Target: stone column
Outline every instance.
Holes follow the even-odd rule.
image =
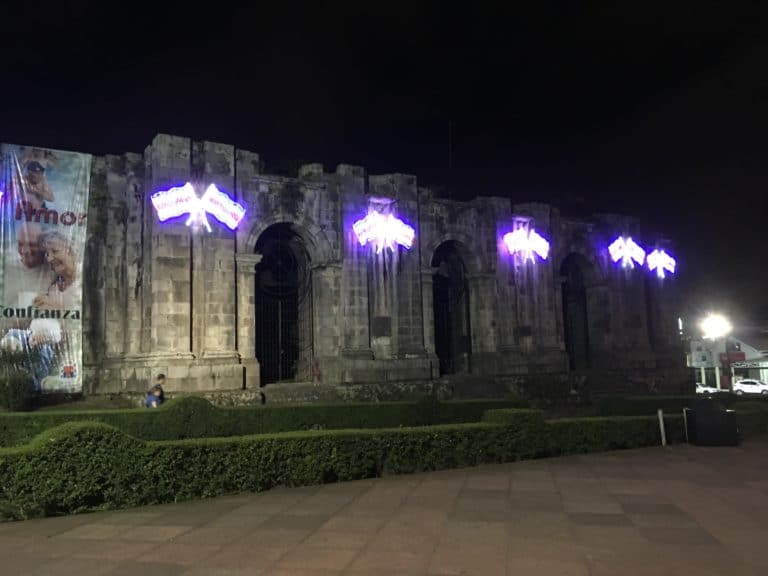
[[[149,270],[148,278],[149,314],[149,353],[154,356],[191,359],[191,280],[190,259],[191,255],[190,230],[184,223],[184,219],[162,223],[157,220],[149,198],[152,192],[172,186],[191,179],[190,153],[190,143],[189,139],[160,134],[154,140],[151,147],[151,186],[144,200],[148,207],[146,214],[148,229],[148,250],[144,251],[145,268]]]
[[[371,250],[370,255],[369,295],[371,302],[371,347],[377,359],[390,358],[397,349],[397,330],[392,317],[396,317],[397,303],[396,284],[395,280],[399,254],[397,249],[391,250],[386,248],[377,253]]]
[[[472,344],[471,348],[472,352],[471,369],[472,373],[486,374],[495,373],[496,369],[495,362],[496,339],[494,299],[495,274],[489,273],[468,274],[470,306],[470,331]]]
[[[545,261],[537,260],[534,280],[534,289],[536,293],[536,314],[537,322],[536,345],[539,350],[559,350],[557,331],[557,293],[560,289],[559,284],[555,282],[551,261]]]
[[[436,353],[434,333],[434,308],[433,293],[434,269],[430,268],[422,268],[420,272],[421,276],[422,296],[423,341],[426,352],[431,355]]]
[[[202,317],[200,323],[202,331],[198,334],[202,355],[208,358],[227,358],[236,359],[235,344],[236,339],[235,304],[236,277],[233,257],[235,250],[235,234],[225,225],[218,222],[213,216],[209,216],[212,233],[201,235],[200,242],[196,242],[195,247],[200,247],[202,259],[200,268],[195,267],[195,274],[201,273],[202,309],[198,308],[195,301],[194,315]],[[202,157],[204,168],[204,179],[200,186],[199,194],[203,193],[209,184],[214,184],[223,192],[231,197],[235,197],[234,184],[234,147],[227,145],[205,141],[202,145]],[[195,290],[199,289],[196,282]]]
[[[336,172],[339,185],[342,217],[341,229],[342,247],[341,292],[342,301],[341,320],[343,333],[342,356],[354,359],[372,359],[369,308],[368,247],[361,246],[353,230],[354,223],[367,213],[368,203],[365,193],[365,170],[359,166],[340,165]]]
[[[506,253],[500,253],[497,258],[496,272],[497,290],[496,296],[498,313],[496,317],[498,350],[502,352],[518,351],[519,347],[516,341],[516,331],[518,327],[518,280],[515,273],[515,257]]]
[[[255,353],[256,342],[255,337],[255,299],[256,265],[263,259],[261,254],[237,253],[235,257],[237,282],[237,350],[240,357],[240,362],[245,366],[245,374],[246,388],[251,389],[260,387],[260,368]]]
[[[439,377],[439,360],[436,353],[434,322],[434,301],[433,286],[435,269],[431,268],[423,268],[420,270],[422,305],[422,329],[424,348],[425,352],[431,363],[431,377],[435,378]]]
[[[312,339],[313,345],[313,371],[319,367],[322,373],[323,382],[339,381],[340,368],[338,364],[338,358],[341,347],[341,334],[339,318],[341,295],[341,266],[337,264],[329,264],[321,266],[312,266],[313,329]],[[313,372],[313,380],[316,376]]]

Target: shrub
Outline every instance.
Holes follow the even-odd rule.
[[[27,372],[19,370],[20,371],[6,371],[0,378],[0,404],[4,408],[11,411],[23,411],[31,409],[35,395],[33,379]]]
[[[69,423],[47,431],[24,447],[13,450],[0,449],[0,474],[3,499],[9,503],[14,516],[23,518],[71,513],[87,510],[132,506],[145,502],[152,487],[144,482],[142,455],[143,443],[113,428],[97,423]]]
[[[695,400],[703,398],[701,396],[691,395],[693,396],[647,396],[625,397],[606,397],[599,400],[596,404],[596,413],[601,416],[614,416],[653,415],[660,408],[664,410],[665,414],[681,414],[684,408],[690,408]],[[765,405],[768,409],[768,398],[756,397],[749,398],[724,392],[711,396],[719,403],[730,408],[735,408],[746,403]]]
[[[242,491],[260,491],[280,485],[291,486],[350,480],[379,476],[505,462],[542,456],[654,445],[659,443],[658,420],[654,417],[578,419],[545,422],[537,411],[499,410],[488,415],[485,422],[390,429],[300,431],[267,435],[144,442],[101,423],[69,423],[47,431],[23,447],[0,449],[0,512],[19,518],[201,498]],[[670,417],[667,422],[668,440],[677,441],[681,436],[680,417]]]
[[[24,414],[0,414],[0,446],[19,445],[29,441],[42,431],[70,421],[89,421],[109,424],[129,434],[145,440],[170,440],[190,438],[260,434],[300,430],[358,428],[379,428],[472,422],[478,422],[486,410],[499,407],[518,407],[527,405],[521,399],[436,402],[432,401],[349,404],[280,405],[230,408],[216,408],[203,398],[190,396],[170,400],[158,409],[63,411],[49,411]]]
[[[35,394],[33,377],[27,367],[37,361],[38,354],[35,350],[23,351],[0,350],[0,406],[11,411],[18,411],[29,410],[32,406]]]
[[[543,414],[540,410],[509,408],[495,408],[486,410],[482,417],[482,421],[499,425],[518,426],[535,426],[544,427],[544,422]]]
[[[549,421],[549,453],[555,455],[633,448],[662,444],[658,417],[636,416],[638,417],[607,417],[562,419]],[[666,439],[668,443],[675,443],[684,440],[683,416],[664,416]]]
[[[601,416],[645,416],[655,415],[658,409],[662,409],[665,414],[682,414],[682,410],[686,407],[690,408],[692,403],[696,398],[692,396],[640,396],[636,397],[606,397],[599,399],[596,403],[596,415]]]
[[[683,409],[692,407],[694,401],[702,398],[694,396],[644,396],[640,397],[605,397],[598,402],[597,409],[598,414],[604,416],[621,416],[654,415],[660,407],[666,416],[681,414]],[[751,436],[768,431],[768,399],[756,397],[746,399],[729,393],[720,393],[712,397],[720,404],[736,411],[739,430],[742,436]]]
[[[768,403],[758,399],[752,400],[740,400],[732,404],[731,407],[736,413],[737,425],[741,436],[753,436],[763,434],[768,430]]]

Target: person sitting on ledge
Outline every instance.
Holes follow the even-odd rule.
[[[148,408],[156,408],[164,403],[164,391],[162,386],[165,382],[165,374],[159,374],[156,379],[156,384],[146,393],[145,406]]]

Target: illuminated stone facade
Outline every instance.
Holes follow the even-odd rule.
[[[674,250],[656,238],[645,238],[636,219],[603,215],[586,220],[568,218],[549,205],[485,196],[466,202],[442,200],[418,185],[415,175],[367,175],[364,168],[342,164],[329,174],[318,163],[303,166],[295,178],[264,174],[258,154],[219,144],[159,134],[144,153],[96,158],[91,184],[84,292],[86,390],[91,393],[142,392],[156,372],[167,374],[169,391],[195,392],[268,399],[396,398],[415,391],[436,390],[443,394],[480,395],[545,386],[567,391],[577,376],[588,376],[595,387],[623,389],[654,384],[676,390],[684,377],[684,361],[678,337],[674,274],[662,279],[645,267],[625,269],[611,260],[607,247],[617,235],[628,234],[651,249]],[[151,193],[189,182],[202,189],[213,182],[247,208],[236,232],[212,220],[210,232],[185,226],[185,218],[160,223],[150,201]],[[360,245],[352,226],[370,211],[396,215],[416,231],[412,247],[376,250],[372,244]],[[502,236],[521,226],[534,229],[551,244],[547,258],[510,255]]]

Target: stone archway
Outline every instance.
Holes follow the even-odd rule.
[[[587,370],[590,366],[590,341],[588,307],[588,292],[589,280],[592,276],[591,263],[584,256],[578,253],[571,253],[564,259],[560,268],[560,274],[563,279],[562,288],[562,303],[564,339],[570,370],[575,371]]]
[[[432,287],[433,295],[433,311],[435,352],[439,360],[439,375],[469,372],[472,347],[470,313],[470,297],[469,284],[465,259],[462,255],[462,248],[456,240],[447,240],[436,247],[431,260],[431,266],[434,271]]]
[[[261,378],[262,371],[257,356],[257,349],[263,355],[256,333],[259,321],[256,305],[257,267],[264,257],[256,246],[267,230],[276,225],[280,225],[282,231],[296,242],[300,239],[306,255],[313,296],[307,302],[313,302],[318,278],[327,273],[334,252],[325,232],[309,218],[297,219],[291,215],[278,212],[255,220],[252,228],[239,239],[236,257],[238,274],[237,295],[237,345],[242,364],[253,366],[253,372],[246,374],[246,386],[250,388],[266,384]],[[309,324],[312,336],[309,350],[313,365],[317,363],[320,355],[332,355],[335,351],[317,348],[322,344],[316,337],[318,323],[313,305],[312,314],[303,314],[304,324]],[[304,378],[306,371],[298,368],[295,380]],[[310,376],[315,377],[313,372]]]
[[[332,256],[332,247],[323,230],[309,219],[295,219],[279,213],[259,220],[250,231],[245,241],[243,251],[250,254],[256,251],[256,244],[267,229],[278,224],[288,227],[297,236],[301,238],[313,267],[322,267],[327,265]]]
[[[311,369],[313,346],[313,310],[311,258],[304,240],[289,223],[276,223],[267,228],[259,235],[253,250],[262,257],[256,267],[255,290],[255,351],[260,367],[260,380],[262,385],[283,381],[306,381],[311,379]]]

